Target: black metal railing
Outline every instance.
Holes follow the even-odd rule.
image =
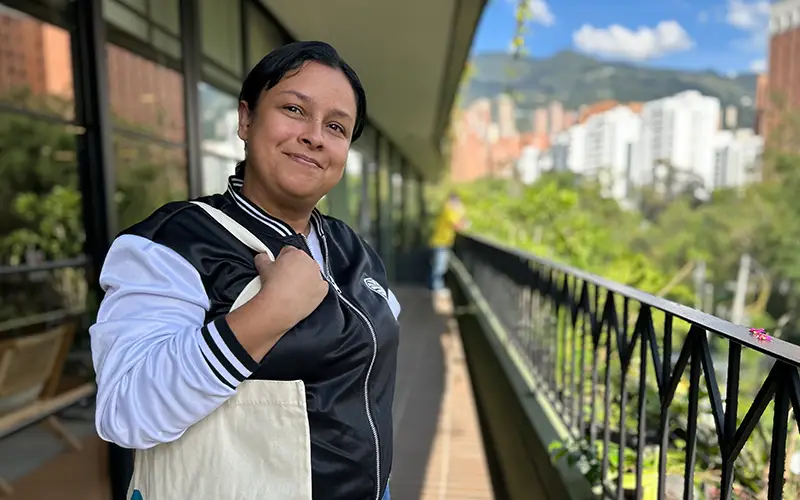
[[[23,333],[26,329],[56,324],[82,314],[86,308],[88,289],[86,278],[87,259],[83,256],[75,258],[12,266],[0,266],[0,337]]]
[[[547,398],[570,438],[552,445],[555,458],[564,456],[581,469],[606,498],[799,498],[797,471],[787,465],[787,440],[791,460],[800,445],[800,375],[800,346],[754,333],[744,327],[612,281],[473,236],[459,235],[454,251],[517,352],[538,393]]]

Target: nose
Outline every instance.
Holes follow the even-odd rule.
[[[305,146],[311,149],[321,149],[324,144],[324,138],[322,128],[322,124],[317,120],[309,120],[301,135],[300,133],[299,139]]]

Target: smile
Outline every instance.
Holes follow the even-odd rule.
[[[321,167],[317,161],[311,158],[304,155],[287,154],[291,159],[298,163],[308,166],[312,167],[321,168]]]

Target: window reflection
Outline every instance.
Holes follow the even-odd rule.
[[[179,143],[184,142],[185,130],[183,76],[179,73],[114,45],[107,45],[109,89],[114,126]]]
[[[64,29],[38,20],[0,4],[0,270],[0,339],[41,331],[43,323],[60,321],[80,314],[85,310],[87,289],[81,257],[83,253],[84,233],[82,214],[82,198],[79,190],[76,139],[84,130],[74,122],[74,93],[69,33]],[[35,270],[43,264],[56,261],[64,263],[57,270]],[[7,400],[0,398],[0,407]],[[52,17],[62,18],[59,12]]]
[[[62,28],[45,23],[9,8],[0,5],[0,84],[0,105],[8,105],[59,117],[65,120],[74,120],[74,94],[70,45],[70,35]]]
[[[116,169],[117,192],[115,199],[117,207],[120,227],[127,227],[146,218],[158,207],[173,200],[186,199],[188,194],[184,148],[171,146],[156,142],[131,138],[120,135],[114,135],[114,162]]]
[[[237,135],[238,119],[238,103],[237,98],[218,89],[202,81],[199,86],[202,147],[203,154],[202,171],[204,194],[211,194],[225,191],[227,184],[227,178],[234,173],[236,164],[244,158],[244,143]]]
[[[185,153],[185,131],[183,78],[180,73],[109,43],[107,47],[110,102],[114,134],[113,138],[115,175],[117,186],[115,197],[119,227],[124,228],[141,221],[163,204],[188,197],[188,175]]]

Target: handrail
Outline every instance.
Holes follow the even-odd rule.
[[[748,327],[737,325],[721,318],[675,302],[576,268],[543,258],[529,252],[503,244],[477,234],[460,234],[461,238],[466,238],[522,258],[549,269],[560,272],[640,303],[670,314],[675,317],[700,326],[716,334],[739,343],[747,347],[800,367],[800,346],[780,339],[773,339],[768,343],[759,340],[751,334]]]
[[[787,438],[800,439],[800,347],[778,339],[765,339],[746,328],[619,283],[474,235],[458,234],[453,253],[479,290],[490,311],[502,325],[512,346],[523,359],[538,392],[551,403],[570,436],[569,454],[583,456],[605,497],[621,499],[626,497],[623,486],[624,476],[635,473],[635,494],[640,500],[644,492],[645,456],[653,446],[658,448],[658,477],[658,498],[665,498],[668,491],[668,449],[683,441],[683,498],[692,498],[698,459],[717,477],[719,499],[733,499],[735,479],[743,480],[742,469],[733,466],[754,431],[763,423],[765,410],[773,402],[768,470],[743,479],[763,482],[770,500],[783,498]],[[743,347],[748,347],[773,360],[767,376],[756,381],[757,392],[745,395],[740,388]],[[708,332],[728,340],[726,376],[720,385]],[[636,457],[633,466],[617,454],[617,466],[612,466],[613,446]],[[674,319],[684,320],[689,326],[685,336],[673,336]],[[673,406],[686,404],[679,423],[669,416]],[[739,397],[752,401],[745,415],[738,418]],[[688,372],[688,394],[678,395],[684,373]],[[655,310],[664,313],[663,328],[653,320]],[[658,401],[657,410],[647,404],[648,399]],[[673,339],[681,344],[673,357]],[[628,422],[629,415],[636,420],[635,430]],[[700,434],[705,451],[698,448]],[[788,421],[793,408],[795,422]]]
[[[12,266],[0,266],[0,276],[5,276],[19,274],[27,274],[35,272],[56,270],[65,268],[76,267],[83,267],[88,263],[88,259],[84,255],[79,257],[54,261],[49,261],[38,264],[28,264]]]

